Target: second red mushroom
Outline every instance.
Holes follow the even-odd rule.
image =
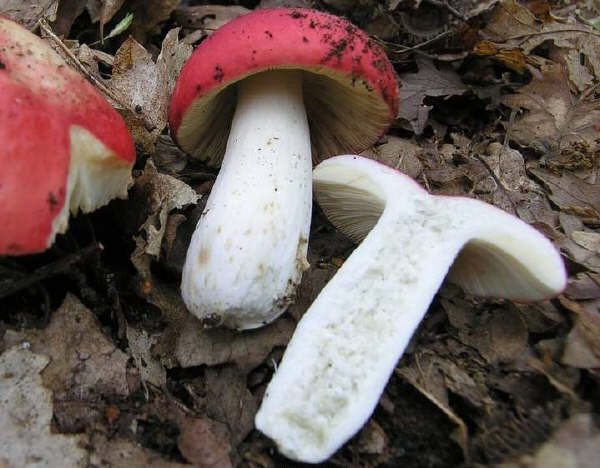
[[[179,146],[192,155],[221,168],[188,250],[181,286],[183,298],[189,310],[198,317],[239,329],[253,328],[266,324],[285,311],[307,266],[306,255],[311,213],[311,159],[315,161],[344,152],[358,152],[373,144],[387,129],[397,112],[398,90],[394,70],[381,48],[363,32],[343,19],[317,11],[301,9],[258,10],[234,20],[218,30],[200,45],[185,66],[176,86],[169,112],[172,133]]]

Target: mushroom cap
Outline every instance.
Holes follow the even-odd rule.
[[[235,83],[247,76],[273,69],[299,69],[304,71],[303,89],[313,148],[313,157],[316,161],[341,152],[357,152],[373,144],[387,129],[398,112],[398,86],[394,70],[381,47],[365,33],[344,19],[329,14],[307,9],[271,9],[257,11],[237,18],[223,26],[202,42],[185,65],[176,85],[169,110],[169,118],[173,136],[185,151],[214,165],[219,165],[224,152],[236,101]]]
[[[39,252],[51,245],[56,234],[66,230],[69,212],[92,211],[116,197],[125,197],[131,178],[131,167],[135,160],[135,150],[132,138],[122,118],[91,84],[68,66],[46,42],[11,20],[0,16],[0,134],[4,148],[0,155],[0,224],[4,227],[0,236],[0,255],[15,255]]]

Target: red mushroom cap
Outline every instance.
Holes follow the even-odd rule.
[[[135,157],[135,150],[132,138],[122,118],[91,84],[71,68],[41,39],[12,21],[0,16],[0,133],[4,149],[0,154],[0,226],[0,255],[13,255],[40,252],[52,244],[56,233],[66,231],[69,210],[89,212],[107,203],[113,198],[126,196]]]
[[[182,70],[171,101],[169,116],[172,132],[181,148],[198,157],[209,158],[216,164],[222,155],[235,105],[235,90],[228,86],[249,75],[273,69],[300,69],[306,71],[304,78],[304,97],[312,135],[314,153],[317,158],[347,151],[359,151],[374,143],[387,129],[398,111],[398,87],[394,70],[381,47],[355,26],[343,19],[329,14],[307,9],[272,9],[259,10],[231,21],[208,37],[195,51]]]

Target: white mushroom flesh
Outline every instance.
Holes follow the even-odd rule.
[[[320,294],[299,323],[273,379],[269,385],[256,420],[256,427],[274,440],[283,454],[295,460],[314,463],[327,459],[364,424],[373,411],[391,373],[457,256],[451,276],[472,292],[536,301],[556,294],[564,288],[566,279],[561,257],[546,238],[522,221],[487,204],[468,198],[431,196],[403,174],[370,160],[354,156],[341,156],[324,161],[314,170],[313,179],[316,198],[332,222],[355,240],[364,239]]]
[[[250,76],[238,83],[238,99],[225,154],[220,171],[209,197],[205,210],[192,237],[183,271],[181,290],[184,301],[191,312],[200,318],[238,329],[254,328],[268,323],[282,313],[292,301],[295,289],[307,265],[306,256],[312,197],[310,134],[302,94],[302,71],[280,70]]]

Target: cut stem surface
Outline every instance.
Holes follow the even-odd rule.
[[[363,425],[371,414],[397,362],[454,262],[452,278],[475,293],[532,300],[548,297],[561,291],[565,283],[565,273],[560,257],[549,241],[525,223],[487,204],[467,198],[430,196],[407,176],[375,162],[358,157],[342,156],[323,161],[315,170],[313,177],[317,200],[334,224],[356,240],[364,239],[320,294],[299,323],[276,373],[266,392],[262,406],[256,417],[257,428],[275,440],[281,452],[292,459],[316,463],[330,456]]]

